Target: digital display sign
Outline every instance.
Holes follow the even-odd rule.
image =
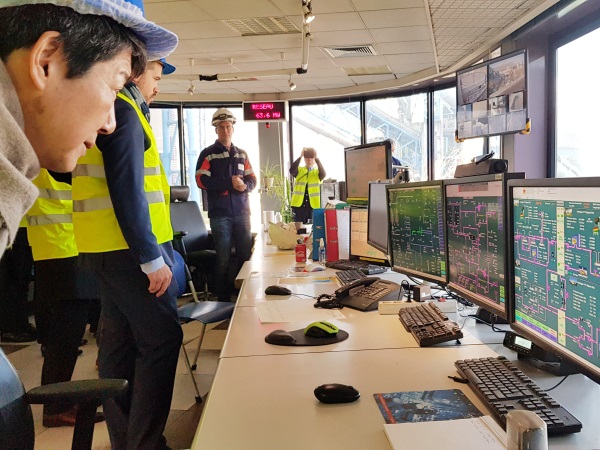
[[[244,121],[267,122],[288,121],[288,103],[284,100],[277,100],[275,101],[267,101],[243,102],[243,109]]]

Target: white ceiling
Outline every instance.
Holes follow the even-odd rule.
[[[291,77],[298,88],[292,93],[289,88],[289,76],[283,75],[259,78],[255,81],[199,81],[198,75],[300,68],[302,60],[302,0],[230,0],[226,1],[190,0],[145,0],[147,17],[178,34],[181,43],[167,60],[178,68],[176,72],[163,78],[159,100],[228,101],[260,99],[289,99],[346,96],[395,89],[443,77],[476,60],[516,29],[555,4],[559,0],[312,0],[312,9],[316,17],[310,27],[310,44],[307,73]],[[255,18],[282,18],[296,26],[300,33],[244,36],[223,21]],[[334,58],[325,51],[326,47],[371,45],[377,54]],[[391,73],[371,75],[377,66],[389,69]],[[349,76],[347,70],[365,72],[369,75]],[[191,97],[187,92],[192,81],[195,87],[195,94]]]

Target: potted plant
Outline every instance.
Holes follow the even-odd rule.
[[[288,223],[292,221],[291,198],[291,184],[289,178],[282,173],[279,165],[273,164],[272,165],[268,160],[261,170],[261,176],[263,181],[262,192],[266,193],[269,197],[273,198],[279,201],[280,211],[283,223]]]

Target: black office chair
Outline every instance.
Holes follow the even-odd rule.
[[[196,394],[196,402],[201,402],[201,397],[193,372],[197,366],[197,362],[200,352],[207,325],[223,321],[231,318],[235,305],[230,302],[208,301],[200,301],[194,296],[195,301],[184,305],[178,308],[179,319],[183,324],[198,320],[201,324],[200,335],[191,339],[182,341],[182,349],[185,363],[193,383]],[[174,257],[173,275],[179,288],[178,297],[181,297],[186,291],[188,285],[192,293],[196,291],[189,271],[182,256],[175,250]],[[193,364],[191,364],[185,345],[198,338],[198,344]]]
[[[171,186],[170,216],[174,235],[173,246],[184,258],[191,273],[196,286],[202,286],[204,299],[209,297],[209,277],[214,271],[216,264],[216,252],[199,207],[195,201],[188,201],[189,193],[189,186]]]
[[[46,404],[70,402],[77,405],[78,409],[72,443],[72,450],[87,450],[92,448],[92,443],[96,411],[103,400],[120,396],[126,392],[128,384],[127,380],[121,379],[109,379],[72,381],[47,385],[34,388],[26,393],[16,370],[0,348],[0,445],[1,449],[20,450],[33,450],[35,437],[34,422],[30,404]]]

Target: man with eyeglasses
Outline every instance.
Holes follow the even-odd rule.
[[[228,109],[220,108],[213,114],[212,122],[218,137],[214,144],[201,151],[196,167],[196,179],[198,187],[207,191],[208,213],[217,256],[217,264],[215,277],[216,293],[220,301],[230,301],[232,286],[228,276],[231,248],[235,246],[238,266],[250,258],[252,246],[250,222],[250,207],[248,194],[256,185],[256,177],[249,160],[247,152],[233,145],[232,140],[236,118]]]

